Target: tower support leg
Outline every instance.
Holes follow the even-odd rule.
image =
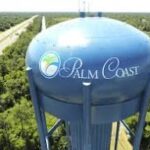
[[[83,141],[84,144],[83,145],[83,150],[91,150],[91,94],[90,96],[91,92],[90,89],[91,83],[87,82],[83,82],[83,128],[84,126],[83,131],[84,138],[83,136],[84,143]]]
[[[135,137],[134,141],[133,150],[140,150],[140,145],[142,137],[144,125],[145,123],[145,119],[149,104],[150,94],[150,80],[149,83],[148,83],[146,88],[141,99],[141,105],[139,113],[139,119],[136,129]]]
[[[70,128],[71,140],[72,150],[109,150],[110,148],[111,137],[112,125],[111,123],[101,124],[92,124],[91,119],[91,114],[92,116],[91,109],[91,105],[92,107],[91,100],[91,83],[87,82],[86,82],[84,83],[83,84],[83,115],[82,120],[78,121],[70,122]]]
[[[117,124],[116,129],[115,141],[115,145],[114,150],[117,150],[118,143],[119,137],[120,126],[120,122],[118,120]]]
[[[31,68],[27,68],[27,73],[30,86],[30,92],[32,100],[34,107],[35,115],[38,127],[38,129],[40,136],[41,150],[50,150],[49,145],[48,139],[46,138],[47,130],[45,117],[44,110],[40,107],[39,102],[40,101],[36,87],[34,83],[32,72],[32,69]]]

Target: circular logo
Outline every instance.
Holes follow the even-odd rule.
[[[59,70],[60,66],[60,59],[59,55],[55,52],[50,52],[46,53],[41,57],[39,66],[40,68],[40,70],[45,77],[52,78],[56,76]]]

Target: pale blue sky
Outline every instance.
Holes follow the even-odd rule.
[[[0,12],[7,11],[78,11],[79,9],[79,0],[0,0]],[[86,1],[86,9],[90,8],[90,11],[94,11],[113,12],[150,12],[150,0],[85,0]],[[83,0],[81,0],[81,1],[85,1]]]

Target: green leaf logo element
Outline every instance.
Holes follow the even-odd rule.
[[[59,56],[58,54],[57,56],[57,54],[53,52],[50,52],[45,54],[41,57],[40,64],[40,71],[47,77],[52,78],[57,75],[58,71],[60,67],[61,62]]]
[[[48,55],[43,58],[43,62],[45,62],[49,65],[53,63],[58,61],[57,57],[53,55]]]

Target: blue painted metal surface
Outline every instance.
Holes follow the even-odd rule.
[[[102,18],[97,17],[93,18],[80,18],[58,24],[37,35],[30,45],[27,53],[26,64],[33,69],[33,76],[35,83],[41,92],[48,96],[64,102],[82,104],[82,82],[87,81],[92,83],[92,104],[98,105],[101,104],[111,104],[123,102],[138,96],[144,89],[148,80],[150,64],[150,42],[148,36],[131,26],[116,20],[100,17]]]
[[[110,142],[111,134],[112,125],[111,123],[109,124],[92,124],[91,127],[91,149],[89,150],[109,150],[110,146]],[[83,130],[84,132],[84,127],[82,122],[74,122],[70,124],[71,135],[72,139],[71,137],[72,141],[71,139],[72,145],[72,150],[84,150],[84,134]]]
[[[98,12],[97,15],[98,17],[102,17],[102,12]]]
[[[91,140],[92,146],[91,150],[109,150],[110,139],[111,135],[111,130],[112,122],[115,121],[120,120],[131,115],[136,112],[140,112],[140,120],[139,118],[133,149],[135,150],[139,150],[140,148],[140,140],[141,140],[144,123],[144,120],[148,106],[150,89],[150,83],[148,82],[143,93],[141,95],[139,100],[135,99],[128,101],[130,102],[125,102],[120,105],[118,104],[98,106],[97,107],[93,107],[92,110],[98,114],[91,112],[91,116]],[[81,105],[73,106],[76,104],[69,104],[61,102],[48,98],[48,100],[44,101],[45,97],[42,97],[42,95],[40,95],[40,92],[33,81],[33,77],[32,70],[31,68],[27,68],[28,75],[30,86],[31,95],[33,102],[35,110],[36,118],[38,124],[39,134],[40,134],[41,148],[43,150],[50,150],[50,146],[48,141],[48,137],[53,133],[47,131],[46,128],[46,124],[44,111],[46,111],[56,115],[56,116],[61,118],[62,116],[59,114],[63,114],[63,117],[66,116],[68,117],[66,113],[63,109],[65,109],[67,110],[69,115],[73,117],[67,118],[64,119],[69,120],[70,120],[70,124],[68,121],[68,125],[70,126],[70,130],[71,142],[72,145],[71,150],[75,150],[77,146],[77,150],[82,150],[83,147],[85,143],[83,141],[84,134],[83,130],[85,127],[83,122],[83,118],[81,117],[76,118],[74,114],[79,112],[80,113],[76,116],[82,116],[83,110],[82,112],[83,106]],[[112,116],[112,112],[118,113],[120,115],[113,115]],[[76,110],[76,112],[72,113],[71,110],[72,109]],[[93,118],[99,120],[99,121],[93,120],[96,122],[92,122]],[[92,106],[85,108],[91,109]],[[114,116],[115,116],[115,120],[113,120]],[[62,109],[61,110],[61,106],[64,108]],[[89,117],[88,115],[85,119]],[[89,97],[86,98],[89,99]],[[58,114],[56,113],[59,112]],[[111,111],[111,116],[110,114]]]
[[[80,12],[80,17],[83,18],[87,15],[86,14],[85,12]]]
[[[135,98],[123,103],[114,104],[108,105],[91,105],[91,115],[92,123],[94,124],[115,122],[116,121],[125,119],[125,118],[134,114],[140,109],[141,105],[141,98]],[[65,103],[63,102],[59,101],[56,99],[49,98],[43,95],[41,95],[41,98],[40,105],[43,106],[45,111],[50,113],[58,117],[68,121],[75,121],[82,120],[83,106],[78,104]],[[39,91],[38,91],[36,92],[41,92]],[[110,113],[111,111],[111,115]]]
[[[92,146],[91,139],[92,141],[91,136],[91,132],[92,134],[91,129],[91,94],[90,96],[91,92],[91,88],[90,90],[91,83],[89,82],[83,82],[83,128],[84,126],[83,131],[83,135],[84,135],[83,137],[84,141],[83,150],[91,150]]]
[[[150,101],[150,80],[149,80],[146,86],[145,90],[142,94],[142,98],[143,102],[142,101],[141,106],[139,110],[139,120],[138,122],[136,131],[135,136],[133,148],[133,150],[140,150],[140,144],[142,137],[143,130],[145,123],[146,112],[147,112]]]
[[[41,105],[39,105],[39,99],[38,94],[36,90],[36,87],[33,80],[32,70],[31,68],[27,68],[28,77],[30,85],[30,90],[32,101],[34,106],[35,116],[37,121],[39,134],[40,134],[40,141],[42,150],[49,150],[49,149],[48,145],[49,146],[46,141],[46,129],[47,131],[46,125],[46,121],[44,120],[45,118],[43,114],[42,116],[43,112],[43,108],[42,110]]]
[[[50,150],[48,138],[62,121],[58,121],[50,131],[47,131],[45,116],[45,112],[49,112],[59,118],[63,119],[67,123],[68,129],[68,136],[71,137],[71,150],[109,150],[110,146],[112,124],[113,122],[123,120],[139,111],[140,115],[134,142],[133,150],[139,150],[141,140],[145,117],[148,105],[148,101],[150,90],[149,76],[150,60],[150,40],[145,34],[127,24],[111,19],[100,17],[96,17],[94,18],[80,18],[65,22],[54,26],[37,35],[30,45],[27,54],[26,59],[27,69],[30,86],[31,95],[35,110],[40,136],[41,146],[42,150]],[[118,125],[118,130],[116,140],[118,140],[119,124]],[[115,148],[117,150],[117,142]]]

